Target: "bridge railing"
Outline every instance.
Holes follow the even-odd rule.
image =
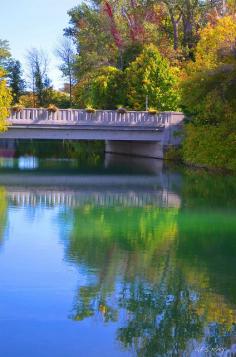
[[[46,109],[41,109],[27,108],[20,111],[15,111],[11,108],[10,113],[9,122],[16,124],[48,124],[63,125],[67,124],[72,125],[86,125],[121,126],[153,126],[164,127],[169,125],[173,114],[177,115],[181,113],[165,112],[152,115],[144,111],[129,111],[123,114],[110,110],[98,110],[94,113],[89,113],[85,110],[71,109],[60,109],[55,112],[50,111]]]
[[[8,189],[7,196],[11,204],[19,206],[28,206],[26,205],[34,206],[38,205],[55,206],[62,205],[72,207],[79,207],[90,204],[96,207],[112,207],[116,206],[127,207],[141,207],[148,206],[159,207],[180,208],[180,199],[178,195],[165,189],[161,189],[156,191],[147,192],[139,191],[124,192],[98,191],[87,193],[76,191],[63,192],[55,190],[45,190],[45,189],[33,191],[29,190],[26,191],[22,190],[14,190]]]

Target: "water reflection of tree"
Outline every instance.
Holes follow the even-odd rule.
[[[162,209],[154,207],[123,209],[96,209],[90,206],[76,211],[75,223],[68,254],[72,259],[83,265],[90,272],[93,283],[80,287],[72,316],[76,321],[93,316],[101,316],[104,322],[116,321],[118,323],[117,338],[126,348],[134,350],[138,356],[160,356],[168,353],[172,356],[184,350],[189,339],[198,338],[202,330],[202,323],[195,311],[196,302],[190,288],[186,283],[183,275],[176,264],[175,253],[175,240],[177,232],[176,221],[177,209]]]
[[[64,141],[60,140],[51,141],[39,140],[34,140],[30,141],[26,140],[21,140],[17,143],[16,152],[17,157],[28,155],[37,157],[41,159],[56,158],[63,158],[76,159],[81,165],[85,165],[85,167],[95,166],[95,167],[99,164],[101,165],[103,161],[104,143],[97,141],[76,141],[76,142],[68,140]]]
[[[161,273],[160,282],[152,284],[140,281],[131,282],[120,300],[119,308],[125,308],[129,315],[127,320],[122,327],[118,329],[118,338],[126,348],[132,348],[138,356],[148,357],[157,356],[181,356],[186,347],[187,343],[190,339],[199,337],[202,330],[202,323],[195,310],[195,302],[190,289],[185,282],[183,277],[180,271],[174,271],[173,268],[169,270],[169,262]]]
[[[193,193],[185,186],[185,201],[182,210],[172,209],[161,209],[156,207],[130,208],[96,208],[89,205],[74,211],[74,228],[67,251],[68,257],[81,267],[88,277],[88,283],[80,287],[71,316],[75,321],[94,316],[101,318],[104,323],[117,322],[117,338],[125,348],[134,351],[137,356],[179,356],[192,350],[203,343],[205,347],[229,347],[235,340],[235,305],[233,301],[236,295],[232,286],[233,268],[231,256],[235,256],[235,242],[232,237],[236,231],[235,223],[227,208],[227,215],[222,218],[222,212],[216,214],[212,211],[217,202],[210,191],[211,199],[210,208],[214,215],[198,212],[202,210],[200,195],[205,184],[201,182],[200,191],[194,188]],[[218,267],[219,258],[223,267]],[[229,240],[225,241],[225,233]]]
[[[205,334],[205,344],[209,349],[221,346],[224,348],[231,345],[236,342],[236,331],[235,327],[236,319],[236,286],[234,282],[236,281],[235,261],[236,251],[236,242],[235,238],[236,230],[236,182],[235,177],[214,175],[208,174],[204,172],[193,172],[189,171],[185,177],[185,182],[182,193],[183,207],[178,217],[179,242],[176,254],[178,261],[181,262],[181,269],[185,276],[187,283],[192,285],[195,290],[199,292],[199,302],[197,306],[197,312],[199,316],[203,316],[207,327]]]

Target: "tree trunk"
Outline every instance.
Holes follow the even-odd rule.
[[[172,9],[170,7],[169,9],[170,17],[173,28],[174,44],[174,50],[177,50],[179,46],[179,33],[178,28],[179,22],[181,18],[182,15],[180,14],[178,18],[179,19],[175,19],[175,17]]]

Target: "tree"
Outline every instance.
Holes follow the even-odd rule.
[[[11,55],[8,41],[4,40],[1,40],[0,38],[0,67],[5,68],[5,65],[7,60]]]
[[[7,123],[6,119],[7,119],[9,113],[8,110],[11,104],[12,97],[11,96],[10,91],[7,87],[6,81],[5,78],[5,73],[4,71],[0,69],[0,131],[2,131],[6,129]]]
[[[78,106],[85,107],[89,105],[99,109],[116,109],[117,106],[124,103],[125,98],[124,73],[116,68],[111,66],[100,68],[84,76],[75,87],[75,100]]]
[[[145,47],[141,54],[130,65],[126,70],[127,94],[127,98],[129,107],[136,110],[145,110],[146,95],[149,99],[149,105],[159,110],[178,110],[180,97],[177,88],[178,79],[177,74],[177,69],[170,66],[167,60],[163,58],[156,47],[150,44],[149,46]]]
[[[200,35],[200,40],[197,46],[196,53],[196,61],[190,64],[187,69],[188,76],[182,85],[183,108],[186,113],[191,119],[191,124],[186,127],[186,135],[183,148],[183,157],[186,162],[211,167],[227,168],[232,170],[236,170],[236,147],[235,143],[236,137],[236,101],[235,97],[236,87],[235,77],[236,77],[235,41],[236,35],[236,25],[234,16],[227,16],[218,19],[215,25],[209,23]]]
[[[29,84],[33,94],[34,100],[34,106],[38,105],[39,106],[43,106],[45,103],[45,97],[46,91],[50,86],[50,81],[47,74],[48,70],[48,60],[47,56],[44,52],[39,50],[35,48],[28,51],[27,58],[28,65],[29,69]]]
[[[21,63],[17,60],[10,58],[7,64],[7,82],[11,89],[14,103],[18,103],[21,95],[23,95],[26,85],[24,80],[22,77],[22,70]]]
[[[61,42],[59,47],[56,52],[62,63],[59,67],[64,77],[68,80],[69,84],[70,105],[71,108],[72,104],[72,86],[75,82],[74,74],[75,54],[75,47],[71,39],[69,38],[64,38]]]
[[[113,44],[113,38],[109,31],[109,22],[106,15],[102,10],[102,7],[94,2],[91,4],[82,3],[69,11],[70,21],[70,27],[66,28],[64,32],[66,36],[71,37],[75,41],[78,53],[76,57],[75,72],[77,79],[79,79],[87,72],[95,68],[108,65],[115,65],[117,61],[117,50]]]

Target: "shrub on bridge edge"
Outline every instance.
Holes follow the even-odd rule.
[[[24,106],[18,103],[19,104],[14,104],[16,105],[12,106],[12,111],[15,112],[19,113],[20,112],[24,109]]]
[[[47,108],[48,111],[52,113],[54,113],[58,111],[58,107],[57,106],[53,104],[49,104]]]
[[[117,109],[117,113],[122,114],[123,114],[127,113],[127,109],[123,107],[118,107]]]
[[[85,111],[88,113],[92,114],[96,112],[96,109],[92,108],[94,107],[89,106],[85,108]]]

